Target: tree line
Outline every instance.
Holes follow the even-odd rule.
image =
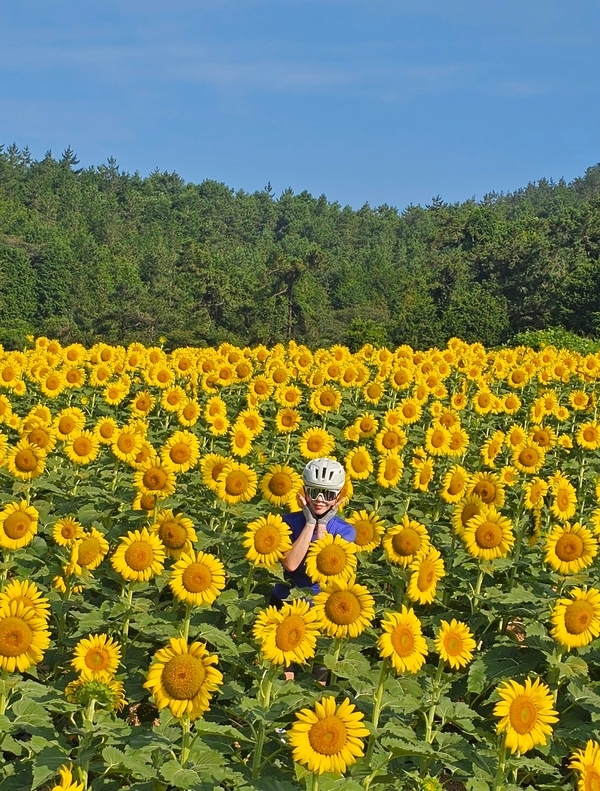
[[[113,158],[99,167],[82,168],[70,147],[57,159],[50,153],[38,160],[15,145],[0,147],[0,340],[8,349],[21,347],[27,334],[44,334],[68,342],[154,343],[162,335],[170,346],[217,344],[225,339],[241,345],[295,340],[313,347],[341,342],[356,348],[365,342],[427,346],[444,344],[452,335],[494,346],[526,332],[556,326],[590,339],[600,334],[600,163],[572,182],[542,180],[510,194],[489,193],[482,200],[448,204],[438,197],[425,207],[412,205],[401,211],[387,205],[355,209],[321,197],[286,190],[277,198],[269,186],[255,193],[233,190],[219,182],[187,183],[176,174],[156,171],[147,176],[123,172]]]

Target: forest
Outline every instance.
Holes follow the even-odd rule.
[[[0,342],[7,348],[22,348],[27,335],[47,335],[65,342],[154,343],[164,335],[167,348],[212,345],[227,340],[242,346],[295,340],[313,348],[342,342],[354,350],[364,343],[397,345],[407,343],[420,348],[443,344],[454,336],[493,347],[535,331],[558,327],[589,340],[600,334],[600,163],[572,182],[541,180],[509,194],[488,193],[483,199],[448,204],[438,195],[426,206],[411,205],[402,210],[386,205],[353,209],[325,197],[286,190],[277,198],[270,186],[250,194],[211,180],[193,185],[174,173],[156,171],[147,176],[123,172],[113,158],[98,167],[80,168],[77,156],[69,146],[57,160],[50,151],[39,161],[15,145],[0,146]]]

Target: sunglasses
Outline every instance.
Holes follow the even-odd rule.
[[[321,496],[325,502],[332,502],[339,496],[339,492],[337,491],[328,490],[315,487],[305,487],[305,492],[308,498],[316,501],[319,496]]]

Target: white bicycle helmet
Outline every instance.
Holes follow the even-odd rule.
[[[308,462],[303,471],[303,481],[305,486],[316,487],[338,492],[342,490],[346,477],[344,468],[340,463],[332,459],[326,458],[319,458]]]

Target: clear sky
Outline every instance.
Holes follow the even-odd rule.
[[[270,182],[277,195],[288,186],[357,207],[363,205],[428,203],[435,194],[450,202],[518,188],[543,177],[570,180],[600,161],[600,2],[594,0],[146,0],[0,0],[0,143],[27,145],[38,159],[50,148],[57,157],[70,144],[84,166],[101,164],[113,155],[123,170],[147,174],[155,168],[178,172],[186,181],[219,180],[236,189],[255,191]]]

